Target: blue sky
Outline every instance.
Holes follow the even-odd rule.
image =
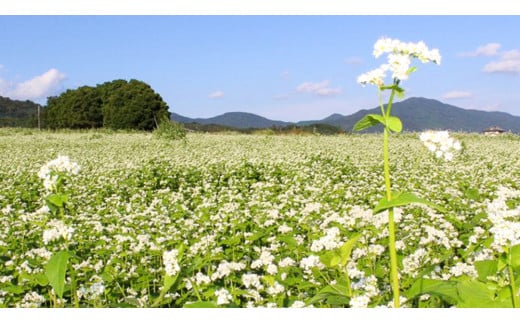
[[[209,117],[232,111],[252,112],[273,119],[288,121],[320,119],[334,113],[349,114],[361,109],[375,107],[378,103],[376,88],[369,86],[363,87],[356,83],[357,76],[386,62],[383,56],[376,60],[372,55],[373,43],[382,36],[416,42],[422,40],[431,48],[438,48],[442,57],[441,65],[414,63],[420,69],[401,85],[407,90],[406,97],[419,96],[435,99],[464,108],[506,112],[520,116],[520,16],[422,16],[417,15],[395,16],[384,15],[376,16],[289,16],[285,15],[265,16],[201,16],[4,16],[0,17],[0,95],[20,99],[29,99],[45,104],[46,97],[85,85],[91,86],[116,79],[138,79],[151,85],[169,105],[171,111],[190,117]]]

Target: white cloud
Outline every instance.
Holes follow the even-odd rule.
[[[218,99],[224,97],[224,92],[223,92],[219,90],[218,90],[216,91],[215,91],[211,93],[210,93],[208,97],[214,99]]]
[[[479,47],[474,51],[461,53],[460,56],[470,57],[483,56],[496,56],[501,46],[501,44],[497,43],[489,43],[487,44]]]
[[[499,60],[493,61],[485,65],[483,69],[484,72],[493,73],[505,73],[520,74],[520,50],[511,50],[505,52],[501,54]]]
[[[315,83],[311,82],[305,82],[299,85],[296,89],[298,92],[316,94],[314,95],[323,96],[331,96],[339,94],[342,90],[339,88],[332,88],[328,86],[330,82],[327,80],[323,80],[325,81]]]
[[[454,90],[456,91],[451,91],[446,93],[443,95],[443,99],[460,99],[473,97],[471,92],[464,91],[460,91]]]
[[[7,96],[13,99],[30,100],[37,100],[46,98],[46,97],[54,94],[61,88],[62,82],[66,79],[65,75],[56,69],[52,68],[46,72],[29,80],[17,84],[4,80],[0,80],[0,90],[2,95]]]

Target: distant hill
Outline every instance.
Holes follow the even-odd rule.
[[[25,101],[13,100],[9,98],[0,96],[0,127],[29,127],[37,125],[37,118],[38,104],[31,101]]]
[[[289,122],[271,120],[251,113],[241,112],[229,112],[218,116],[210,118],[194,118],[196,119],[189,118],[173,113],[171,115],[171,119],[178,122],[185,123],[213,124],[220,125],[242,129],[251,128],[262,128],[281,127],[293,124]]]
[[[393,104],[392,110],[392,114],[397,116],[402,120],[405,131],[422,131],[428,129],[448,130],[452,131],[473,132],[480,132],[489,127],[496,126],[515,133],[520,133],[520,117],[515,116],[502,112],[489,112],[485,111],[464,109],[435,100],[431,99],[413,97]],[[351,115],[345,116],[338,116],[337,114],[327,117],[324,122],[337,126],[347,130],[351,130],[355,123],[365,115],[371,113],[380,114],[380,108],[378,107],[368,110],[361,110]],[[369,131],[380,131],[381,127],[375,127]]]
[[[392,109],[392,114],[397,116],[403,121],[404,131],[420,131],[431,129],[470,132],[480,132],[489,127],[496,126],[514,133],[520,133],[520,117],[502,112],[493,112],[465,109],[451,105],[432,99],[413,97],[402,101],[394,103]],[[338,127],[347,131],[351,131],[355,123],[368,113],[380,114],[380,106],[372,109],[362,109],[351,115],[343,115],[336,113],[320,120],[310,120],[294,123],[271,120],[251,113],[233,112],[206,119],[202,118],[193,119],[181,116],[177,114],[172,114],[172,119],[184,123],[214,124],[228,126],[242,129],[249,128],[259,128],[282,127],[290,125],[298,125],[302,126],[316,124],[326,124]],[[367,132],[381,131],[382,127],[375,127],[367,130]]]

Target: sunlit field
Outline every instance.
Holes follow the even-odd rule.
[[[159,140],[149,133],[87,132],[51,132],[21,129],[0,129],[0,306],[7,307],[364,307],[392,306],[389,276],[387,216],[385,212],[373,215],[372,210],[384,191],[381,135],[291,136],[220,134],[188,134],[185,141]],[[393,187],[397,190],[411,192],[447,209],[443,214],[423,205],[415,204],[396,209],[397,248],[403,307],[481,307],[485,304],[501,307],[513,307],[508,273],[499,261],[503,251],[503,239],[514,242],[520,230],[511,232],[520,219],[520,137],[513,135],[490,137],[477,134],[450,134],[462,143],[462,150],[449,162],[436,159],[419,140],[419,133],[393,135],[390,141],[390,161]],[[44,184],[38,173],[43,166],[59,156],[67,156],[79,166],[79,173],[68,176],[64,187],[68,195],[63,214],[57,219],[46,205]],[[52,256],[63,251],[68,255],[62,295],[57,295],[47,268]],[[458,281],[472,286],[436,293],[435,287],[419,288],[419,281]],[[512,224],[501,229],[495,220],[501,213]]]

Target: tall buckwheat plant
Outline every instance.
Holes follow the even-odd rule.
[[[38,177],[43,180],[43,185],[45,189],[45,202],[51,213],[51,217],[47,224],[48,228],[43,232],[43,241],[45,245],[53,242],[62,240],[69,241],[74,233],[73,227],[65,224],[65,211],[69,196],[67,192],[66,185],[67,181],[74,175],[78,174],[80,167],[77,163],[70,161],[69,156],[58,156],[57,158],[42,166],[38,173]],[[52,255],[46,265],[45,274],[53,291],[50,295],[55,307],[62,304],[63,294],[65,290],[65,277],[69,259],[73,255],[67,250],[60,250]],[[58,296],[59,300],[55,298]]]
[[[390,278],[394,307],[400,307],[400,294],[396,246],[396,231],[394,219],[394,208],[412,203],[422,203],[438,209],[434,204],[409,192],[398,192],[392,191],[389,162],[389,154],[388,149],[389,137],[391,133],[397,133],[402,131],[402,121],[397,117],[391,115],[392,104],[395,96],[404,97],[404,91],[400,86],[401,82],[407,80],[410,74],[417,69],[411,65],[413,59],[418,59],[423,63],[433,62],[440,65],[441,57],[437,49],[430,50],[423,41],[416,43],[405,43],[396,39],[382,38],[375,43],[373,54],[376,58],[387,53],[387,63],[382,65],[378,68],[360,75],[357,80],[362,85],[370,84],[376,86],[378,90],[381,114],[368,114],[356,123],[353,130],[360,131],[379,124],[383,126],[383,156],[384,160],[385,196],[381,199],[373,210],[374,214],[388,210],[389,251],[390,261]],[[384,91],[390,91],[389,100],[385,108],[382,101],[382,95]],[[391,84],[384,83],[388,73],[392,73]],[[431,149],[435,148],[432,143]]]

